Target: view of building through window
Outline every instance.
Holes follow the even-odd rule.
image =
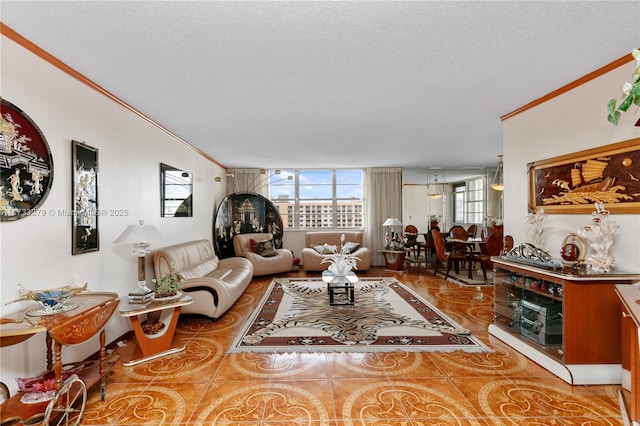
[[[279,174],[272,174],[270,182],[270,198],[282,216],[284,229],[323,228],[335,229],[346,228],[363,228],[363,174],[361,170],[281,170]],[[293,176],[293,180],[289,180],[288,176]]]

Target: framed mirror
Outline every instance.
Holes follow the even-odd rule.
[[[192,217],[192,200],[193,178],[191,173],[173,167],[166,164],[160,163],[160,177],[161,217]]]

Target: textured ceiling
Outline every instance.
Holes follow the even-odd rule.
[[[404,167],[422,173],[427,167],[492,166],[501,152],[501,116],[629,53],[640,44],[640,1],[507,1],[485,2],[444,1],[250,2],[174,1],[1,1],[0,10],[2,22],[225,166],[230,167]],[[607,99],[595,99],[603,104],[603,120]]]

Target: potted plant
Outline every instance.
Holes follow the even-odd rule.
[[[609,101],[608,106],[609,115],[607,120],[616,125],[618,124],[622,112],[626,112],[631,105],[634,104],[640,107],[640,50],[636,49],[633,49],[632,54],[635,60],[636,67],[630,82],[625,82],[622,88],[622,96],[618,99],[614,98]]]
[[[158,279],[155,278],[151,280],[156,286],[155,294],[157,298],[175,296],[179,289],[180,284],[185,280],[180,273],[174,270],[174,264],[172,264],[172,268],[171,272],[167,272],[166,270],[162,270],[162,277]]]

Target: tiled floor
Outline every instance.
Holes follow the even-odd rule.
[[[131,367],[123,367],[115,355],[112,375],[107,386],[105,401],[101,401],[98,390],[91,389],[82,424],[87,425],[358,425],[623,425],[617,399],[618,386],[570,386],[487,333],[487,327],[492,319],[492,287],[465,287],[445,281],[424,268],[412,267],[407,272],[395,273],[376,268],[365,274],[371,276],[394,276],[409,286],[495,350],[489,353],[406,353],[250,354],[226,354],[226,349],[270,282],[272,277],[256,278],[233,308],[216,322],[197,318],[182,317],[174,342],[187,345],[184,352]],[[305,272],[295,272],[295,276],[304,276]]]

